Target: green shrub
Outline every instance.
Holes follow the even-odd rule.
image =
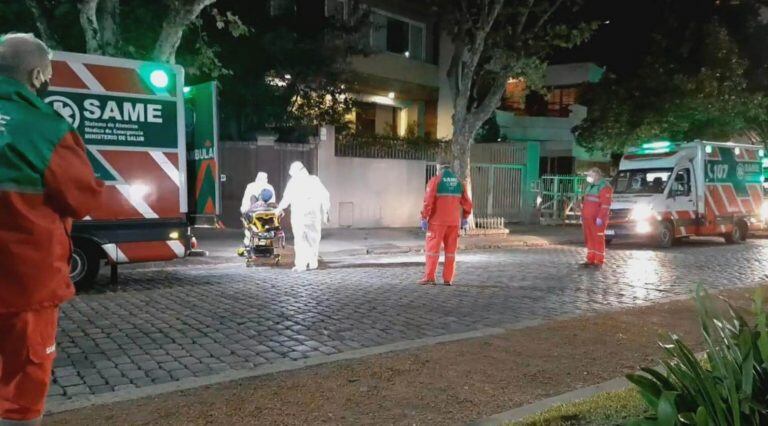
[[[629,374],[626,378],[637,387],[644,401],[654,414],[644,419],[632,421],[630,425],[674,425],[681,424],[704,425],[768,425],[768,321],[761,291],[757,291],[754,299],[753,312],[755,316],[755,324],[750,324],[728,303],[729,313],[726,317],[718,314],[712,309],[710,297],[700,285],[696,291],[696,298],[702,330],[706,346],[706,357],[700,361],[688,346],[676,336],[671,335],[671,343],[661,345],[670,359],[663,362],[667,374],[648,368],[641,369],[646,374]]]
[[[559,405],[545,411],[511,424],[515,426],[569,426],[594,425],[609,426],[620,425],[647,412],[646,406],[636,389],[631,388],[621,391],[597,394],[593,397],[571,403]]]

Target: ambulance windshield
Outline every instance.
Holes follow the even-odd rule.
[[[658,194],[663,192],[672,172],[672,168],[666,169],[643,169],[625,170],[619,171],[613,180],[612,184],[615,194]]]

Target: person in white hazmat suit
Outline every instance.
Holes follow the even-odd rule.
[[[291,222],[294,238],[295,262],[294,271],[304,271],[308,269],[314,269],[318,268],[319,246],[321,238],[321,228],[322,222],[329,223],[330,194],[317,176],[310,175],[302,163],[298,161],[291,164],[289,171],[290,178],[288,182],[282,199],[278,207],[279,215],[290,206],[291,210]]]
[[[255,180],[247,185],[242,199],[240,211],[244,215],[258,199],[264,189],[268,189],[272,195],[271,199],[262,201],[269,203],[276,202],[276,193],[272,185],[268,183],[268,174],[264,172],[258,172]],[[244,230],[245,236],[243,242],[246,247],[249,243],[250,237],[248,230]]]

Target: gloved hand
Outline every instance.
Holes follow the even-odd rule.
[[[604,223],[602,219],[601,218],[597,218],[595,222],[596,226],[599,227],[603,227]]]
[[[462,219],[461,222],[461,229],[464,230],[468,230],[469,228],[469,221],[466,219]]]
[[[421,219],[421,223],[420,224],[421,230],[426,232],[428,229],[428,221],[425,219]]]

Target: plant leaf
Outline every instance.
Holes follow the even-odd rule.
[[[676,392],[664,391],[659,400],[657,413],[658,419],[658,424],[661,426],[675,426],[678,419],[678,413],[674,401],[677,394]]]

